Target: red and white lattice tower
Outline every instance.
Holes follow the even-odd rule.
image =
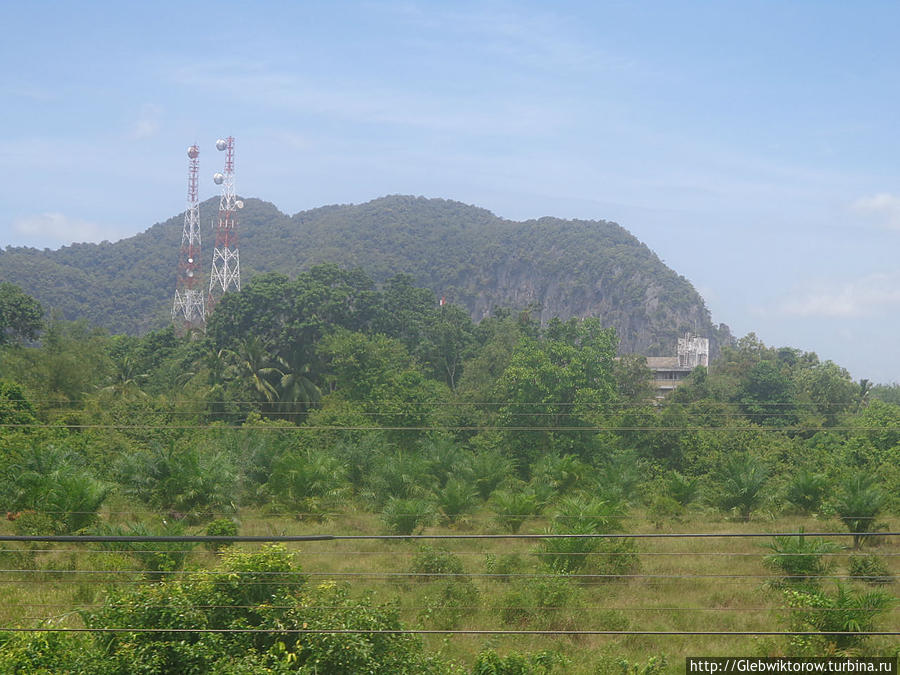
[[[188,180],[188,204],[185,214],[172,316],[177,331],[203,330],[205,326],[205,291],[201,282],[201,239],[199,223],[198,181],[199,161],[199,147],[195,144],[188,148],[189,165]]]
[[[216,231],[216,235],[209,289],[208,309],[211,313],[219,299],[229,290],[241,290],[239,253],[237,235],[236,211],[243,206],[242,202],[236,199],[234,189],[234,138],[229,136],[226,140],[219,139],[216,143],[217,150],[226,152],[226,161],[223,173],[215,173],[214,182],[222,187]]]

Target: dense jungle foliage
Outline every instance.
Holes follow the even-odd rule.
[[[654,401],[649,372],[641,356],[617,357],[618,335],[595,318],[540,321],[526,311],[499,310],[476,325],[462,306],[446,304],[402,274],[378,285],[361,270],[322,264],[296,275],[261,274],[219,303],[204,335],[179,335],[170,327],[140,336],[116,335],[50,315],[13,284],[0,284],[0,496],[8,516],[3,532],[23,534],[132,534],[328,532],[382,533],[461,532],[592,534],[630,531],[733,530],[770,522],[762,531],[841,530],[856,535],[842,539],[790,536],[749,544],[733,567],[702,570],[764,572],[768,580],[728,597],[716,582],[664,591],[629,578],[657,563],[634,540],[557,539],[481,548],[483,574],[466,557],[472,550],[386,543],[369,551],[380,571],[403,559],[413,580],[371,583],[368,591],[311,576],[316,556],[277,547],[186,549],[183,544],[107,544],[77,553],[41,545],[0,548],[0,567],[21,574],[21,588],[11,589],[0,626],[172,628],[188,632],[1,633],[0,672],[144,673],[383,672],[547,673],[552,672],[656,672],[678,667],[663,654],[733,652],[733,645],[675,646],[661,642],[600,643],[561,638],[541,644],[480,641],[455,647],[402,633],[331,634],[302,631],[325,627],[392,631],[412,627],[446,630],[500,621],[501,628],[537,630],[598,627],[618,630],[649,625],[615,605],[661,594],[667,604],[771,605],[771,611],[729,624],[737,629],[843,631],[849,635],[741,643],[765,654],[885,654],[892,643],[857,633],[896,629],[896,538],[880,536],[900,509],[900,407],[896,386],[853,381],[842,367],[796,349],[767,347],[751,334],[725,347],[708,370],[700,368],[665,401]],[[127,570],[126,584],[65,584],[64,574],[83,568],[106,574]],[[15,597],[24,603],[66,602],[42,621],[16,610]],[[684,630],[693,626],[663,612],[650,625]],[[29,583],[37,572],[52,591],[37,598]],[[190,633],[201,628],[261,630],[247,633]]]
[[[689,282],[664,265],[653,252],[619,225],[605,221],[567,221],[551,218],[521,222],[506,221],[482,209],[447,200],[392,196],[357,205],[328,206],[288,216],[267,202],[248,198],[240,214],[241,263],[245,280],[258,273],[279,272],[293,277],[319,263],[335,263],[348,268],[360,267],[379,284],[398,273],[409,274],[417,284],[464,308],[472,318],[481,319],[498,307],[531,308],[533,316],[545,323],[554,317],[602,316],[606,325],[616,328],[623,351],[639,351],[648,355],[668,355],[676,337],[689,330],[711,336],[714,351],[728,336],[726,329],[713,326],[703,301]],[[0,250],[0,280],[14,281],[48,308],[60,311],[65,319],[83,318],[112,332],[136,334],[164,328],[169,321],[183,221],[178,215],[140,234],[114,243],[74,244],[54,251],[19,248]],[[204,237],[215,218],[219,200],[211,198],[199,207]],[[212,241],[204,239],[204,260],[212,260]]]

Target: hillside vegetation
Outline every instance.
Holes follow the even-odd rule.
[[[713,353],[729,338],[727,329],[714,326],[702,299],[688,281],[664,265],[649,248],[616,223],[604,221],[569,221],[551,218],[518,222],[501,219],[486,210],[447,200],[392,196],[357,205],[328,206],[287,216],[266,202],[248,198],[240,215],[241,259],[244,282],[257,273],[278,272],[292,276],[313,265],[329,261],[347,268],[359,267],[379,284],[399,273],[410,274],[414,282],[465,308],[474,321],[489,316],[495,308],[529,309],[544,324],[552,318],[595,316],[617,331],[620,351],[659,355],[672,354],[677,337],[687,330],[711,337]],[[58,309],[67,320],[81,318],[116,333],[139,334],[164,327],[169,320],[183,220],[178,215],[137,235],[115,243],[77,244],[54,251],[11,247],[0,253],[0,279],[15,282],[49,308]],[[218,207],[218,199],[201,204],[200,223],[212,223]],[[212,231],[204,226],[204,257],[211,259]]]

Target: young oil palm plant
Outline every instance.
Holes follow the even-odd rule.
[[[863,472],[857,472],[843,481],[840,491],[834,505],[838,516],[853,535],[854,548],[860,548],[866,537],[878,528],[877,518],[887,502],[887,497],[875,483],[875,478]]]

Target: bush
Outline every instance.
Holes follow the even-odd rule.
[[[491,506],[495,514],[496,519],[501,528],[511,533],[517,533],[527,518],[539,514],[543,507],[536,494],[532,489],[517,491],[498,490],[491,496]]]
[[[849,560],[849,575],[871,585],[884,585],[892,583],[895,577],[888,568],[884,560],[873,554],[861,556],[851,556]]]
[[[159,580],[172,575],[168,573],[183,569],[187,556],[195,544],[184,542],[129,542],[101,542],[95,545],[102,550],[127,552],[136,559],[147,572],[149,579]],[[93,530],[92,534],[104,536],[184,536],[185,530],[183,523],[164,523],[158,526],[149,526],[143,523],[128,524],[124,529],[123,526],[102,524]]]
[[[110,486],[98,480],[79,464],[78,458],[65,450],[51,446],[34,445],[21,450],[4,469],[6,486],[10,507],[23,512],[38,511],[52,524],[52,529],[34,534],[71,534],[90,526],[97,520],[97,512],[110,492]],[[46,523],[36,515],[27,517],[25,521],[42,528]]]
[[[520,554],[517,553],[505,554],[498,556],[492,553],[487,553],[485,556],[485,571],[487,574],[494,575],[496,580],[506,582],[510,581],[511,577],[509,575],[520,573],[524,570],[526,565]]]
[[[483,451],[468,457],[465,463],[465,472],[473,479],[476,490],[482,500],[487,500],[498,486],[512,476],[514,469],[513,462],[496,451]]]
[[[816,473],[806,470],[801,470],[788,484],[785,496],[786,500],[802,513],[807,514],[813,513],[819,509],[828,488],[828,480],[824,474]]]
[[[181,448],[173,442],[166,445],[154,444],[149,450],[126,458],[119,468],[120,479],[130,494],[164,511],[173,511],[187,515],[191,521],[208,518],[214,512],[233,507],[233,499],[236,483],[236,473],[229,459],[221,452],[199,449],[192,444]]]
[[[817,537],[812,538],[801,535],[799,536],[779,536],[767,547],[774,552],[764,558],[764,564],[785,574],[785,581],[796,583],[811,583],[818,586],[822,576],[827,575],[833,566],[831,559],[823,559],[823,554],[828,554],[837,551],[840,547],[836,544]]]
[[[384,505],[392,499],[409,500],[422,497],[428,494],[434,486],[436,480],[429,472],[429,463],[424,457],[413,453],[396,453],[398,454],[379,456],[374,463],[370,474],[367,478],[367,495],[378,506]]]
[[[601,541],[591,559],[589,567],[590,572],[606,576],[631,575],[636,573],[640,568],[640,560],[639,555],[635,548],[634,540],[620,539],[606,539]]]
[[[439,630],[452,630],[458,628],[463,617],[472,613],[477,607],[480,597],[480,592],[470,579],[462,578],[443,582],[440,587],[440,592],[436,597],[426,596],[424,600],[425,608],[419,617],[424,624]]]
[[[527,653],[513,652],[501,657],[492,648],[479,653],[473,666],[472,675],[550,675],[555,672],[566,673],[570,661],[561,653],[547,650],[531,654]]]
[[[436,548],[429,545],[418,546],[417,552],[413,559],[410,571],[417,574],[432,575],[444,575],[449,574],[460,575],[464,573],[463,564],[459,557],[445,548],[441,547]],[[433,580],[439,577],[424,576],[422,580]]]
[[[385,505],[382,514],[382,519],[390,533],[401,535],[410,535],[421,531],[432,522],[434,515],[433,508],[427,501],[417,498],[399,498],[391,497]]]
[[[56,534],[56,523],[50,515],[30,510],[26,510],[18,513],[13,522],[13,529],[16,535],[21,536],[44,536]]]
[[[834,504],[836,512],[844,524],[853,535],[854,548],[860,548],[866,536],[870,533],[878,529],[877,518],[886,502],[886,497],[874,483],[874,477],[864,473],[859,472],[843,481],[839,495]]]
[[[450,523],[455,523],[462,516],[472,511],[477,506],[478,494],[474,487],[467,481],[459,479],[449,479],[446,484],[437,494],[437,504],[441,514]]]
[[[894,597],[882,591],[859,592],[839,583],[834,593],[818,591],[786,591],[787,604],[793,611],[789,612],[788,622],[792,631],[833,632],[848,634],[822,636],[818,638],[811,637],[797,640],[796,644],[815,655],[857,648],[867,637],[866,633],[875,630],[879,619],[895,602]]]
[[[301,514],[318,514],[321,510],[323,502],[339,497],[345,488],[346,467],[339,459],[326,455],[309,452],[288,452],[274,462],[271,476],[264,490],[273,496],[274,500],[285,509],[297,511]]]
[[[698,482],[696,478],[689,478],[676,471],[671,474],[666,482],[666,495],[684,507],[688,505],[696,499],[698,495]]]
[[[212,521],[207,525],[206,532],[206,536],[238,536],[238,526],[233,520],[226,518],[222,518]],[[227,542],[206,542],[205,545],[209,550],[218,552],[231,544]]]
[[[648,516],[653,523],[655,527],[660,528],[665,523],[669,521],[679,522],[684,514],[685,508],[680,502],[665,494],[657,494],[651,501],[647,511]]]
[[[749,521],[751,513],[762,501],[764,489],[768,481],[768,470],[760,461],[749,455],[741,455],[730,458],[719,471],[717,479],[718,485],[718,491],[714,498],[715,504],[725,511],[735,510],[742,521]]]
[[[571,629],[577,624],[576,617],[580,602],[578,588],[569,579],[562,577],[545,577],[529,580],[524,588],[519,588],[506,594],[502,600],[501,619],[505,626],[529,626],[535,629],[546,630],[560,630]]]
[[[616,532],[623,528],[624,509],[621,504],[594,498],[566,497],[560,501],[558,509],[554,515],[549,534],[560,535],[564,534],[579,535],[571,537],[556,537],[545,539],[541,545],[542,561],[557,573],[577,573],[583,571],[589,563],[589,557],[601,548],[601,541],[600,537],[584,536]]]
[[[0,633],[0,672],[35,675],[52,675],[56,673],[76,673],[99,672],[95,670],[98,647],[90,633],[37,632],[25,634]]]

